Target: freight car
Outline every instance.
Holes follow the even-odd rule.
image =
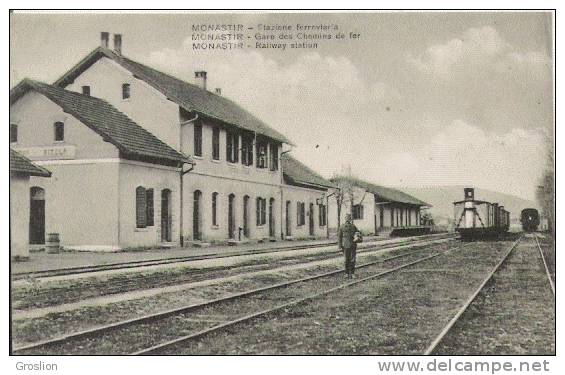
[[[532,232],[537,231],[540,223],[540,219],[539,214],[537,209],[533,208],[526,208],[521,211],[521,221],[523,230],[527,232]]]
[[[497,203],[493,203],[474,199],[474,188],[464,188],[465,200],[454,202],[455,227],[456,231],[460,233],[462,239],[474,239],[491,238],[496,237],[508,231],[510,224],[510,213]]]

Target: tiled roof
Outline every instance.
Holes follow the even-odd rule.
[[[123,154],[125,158],[132,157],[138,157],[151,162],[155,160],[166,161],[176,163],[182,162],[191,163],[190,159],[175,150],[163,142],[104,100],[70,91],[51,85],[31,80],[25,79],[10,91],[10,102],[12,103],[29,90],[34,90],[44,95],[76,118],[99,134],[107,141],[115,145]]]
[[[333,183],[325,179],[308,167],[290,155],[286,154],[281,157],[284,181],[290,184],[307,185],[324,188],[331,188],[336,186]]]
[[[349,177],[339,176],[331,179],[332,182],[343,181],[350,181],[354,185],[376,195],[378,199],[383,201],[403,203],[406,204],[431,207],[431,205],[412,196],[399,190],[378,185],[373,184],[354,177]]]
[[[181,107],[188,111],[193,111],[210,118],[250,131],[263,135],[283,143],[292,144],[292,142],[282,134],[272,128],[236,103],[220,95],[215,94],[189,83],[120,55],[106,48],[98,47],[62,77],[56,81],[55,85],[63,87],[69,84],[80,74],[100,58],[106,57],[116,62],[129,71],[136,77],[146,82]]]
[[[10,149],[10,171],[27,175],[34,176],[49,177],[51,176],[51,172],[44,168],[40,166],[34,164],[27,158],[14,150]]]

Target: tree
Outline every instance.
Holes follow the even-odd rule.
[[[540,179],[540,182],[537,189],[537,199],[541,209],[541,214],[547,218],[549,230],[553,237],[555,238],[555,170],[554,143],[553,132],[546,134],[546,164],[545,169]]]
[[[354,188],[355,190],[354,180],[351,169],[349,165],[342,174],[335,174],[330,180],[335,184],[337,188],[333,196],[336,201],[337,211],[337,226],[339,230],[341,223],[341,218],[342,206],[348,202],[349,202],[350,206],[350,213],[353,217]]]

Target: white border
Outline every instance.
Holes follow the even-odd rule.
[[[18,361],[51,363],[55,362],[59,364],[59,372],[36,372],[34,373],[79,374],[84,375],[105,373],[110,374],[222,374],[271,375],[306,374],[343,375],[379,374],[375,363],[387,357],[180,357],[138,358],[116,357],[36,357],[32,358],[20,357],[8,357],[7,305],[1,315],[3,335],[0,351],[3,355],[2,367],[7,374],[26,373],[15,371],[15,365]],[[557,15],[559,19],[565,8],[558,1],[530,1],[516,0],[512,2],[486,0],[453,2],[449,1],[400,1],[371,4],[357,0],[351,0],[347,2],[326,1],[322,4],[329,8],[375,6],[386,9],[411,8],[485,8],[508,7],[533,9],[558,8]],[[39,8],[47,6],[60,8],[93,7],[107,8],[131,5],[139,7],[152,7],[156,6],[174,8],[199,5],[185,2],[163,0],[159,2],[139,1],[134,4],[116,1],[101,0],[94,3],[82,3],[66,0],[47,3],[40,1],[7,1],[9,7],[26,8]],[[557,350],[560,355],[556,358],[547,358],[550,362],[550,373],[564,373],[565,367],[562,360],[565,346],[562,339],[563,324],[558,320],[558,341]],[[511,361],[515,364],[525,360],[544,360],[544,357],[467,357],[463,359],[492,360],[498,359]],[[275,5],[288,8],[309,7],[315,8],[317,4],[307,3],[303,0],[289,0]],[[1,225],[5,251],[8,247],[8,222],[9,210],[4,209]],[[557,61],[563,62],[561,42],[565,39],[562,25],[557,25]],[[236,4],[244,8],[264,8],[271,5],[264,2],[243,0]],[[4,12],[3,23],[3,50],[8,52],[8,18]],[[225,1],[206,2],[205,7],[219,9],[232,6],[233,2],[229,2]],[[8,207],[8,178],[1,184],[3,207]],[[8,284],[4,286],[0,298],[6,302],[9,297]],[[4,72],[9,72],[8,59],[4,57],[1,64]],[[563,308],[558,287],[558,317]],[[556,174],[558,187],[562,186],[563,178],[560,172]],[[565,204],[558,200],[557,212],[564,212]],[[555,141],[560,145],[564,132],[560,130]],[[559,88],[563,87],[563,79],[558,74],[556,81]],[[419,357],[394,357],[395,360],[414,360]],[[5,256],[3,262],[6,278],[8,269],[7,256]],[[2,140],[8,144],[8,131],[3,131]],[[4,172],[9,169],[8,157],[4,157]],[[8,75],[4,75],[4,88],[9,87]],[[561,165],[561,155],[557,151],[556,162]],[[560,269],[562,255],[558,252],[558,269]],[[9,116],[6,109],[4,124],[8,124]],[[4,103],[8,103],[8,98],[4,97]],[[258,13],[251,10],[244,13]],[[155,13],[165,13],[156,9]],[[3,93],[8,96],[6,88]],[[301,12],[312,12],[307,9]],[[442,357],[445,361],[450,357]]]

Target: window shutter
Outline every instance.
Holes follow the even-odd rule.
[[[250,166],[254,165],[254,162],[253,143],[252,139],[248,139],[248,143],[247,150],[248,154],[247,159],[247,165]]]
[[[122,86],[122,97],[123,99],[127,99],[130,98],[130,84],[126,83],[125,82]]]
[[[233,154],[233,134],[228,132],[227,134],[226,149],[227,161],[232,162],[234,161]]]
[[[231,160],[235,163],[238,163],[239,161],[239,136],[238,134],[234,134],[233,137],[234,137],[233,142],[233,160]]]
[[[266,224],[266,199],[264,198],[262,199],[261,208],[261,221],[263,225]]]
[[[297,202],[297,207],[296,211],[297,215],[297,226],[300,226],[301,224],[301,216],[300,212],[301,206],[300,202]]]
[[[212,221],[213,225],[217,225],[217,199],[218,193],[214,192],[212,195]]]
[[[64,123],[59,121],[54,123],[54,140],[57,141],[64,141]]]
[[[245,139],[242,140],[241,155],[241,160],[243,165],[247,165],[247,150],[246,143]]]
[[[194,124],[194,155],[198,156],[202,156],[202,127],[201,123],[198,122]]]
[[[153,226],[154,224],[154,190],[152,189],[147,189],[146,192],[146,209],[147,215],[146,222],[146,226]]]
[[[271,144],[270,151],[271,149],[270,162],[270,168],[273,172],[274,171],[278,170],[278,145],[274,144]]]
[[[136,224],[137,228],[146,228],[146,192],[144,187],[140,186],[136,188]]]
[[[256,203],[256,225],[259,226],[260,224],[260,198],[257,198]]]
[[[11,124],[10,127],[10,142],[17,142],[18,140],[18,125],[15,124]]]
[[[213,159],[218,160],[219,160],[220,156],[219,157],[220,149],[220,139],[219,141],[220,135],[220,131],[218,127],[214,127],[213,129],[212,144],[212,149]]]

